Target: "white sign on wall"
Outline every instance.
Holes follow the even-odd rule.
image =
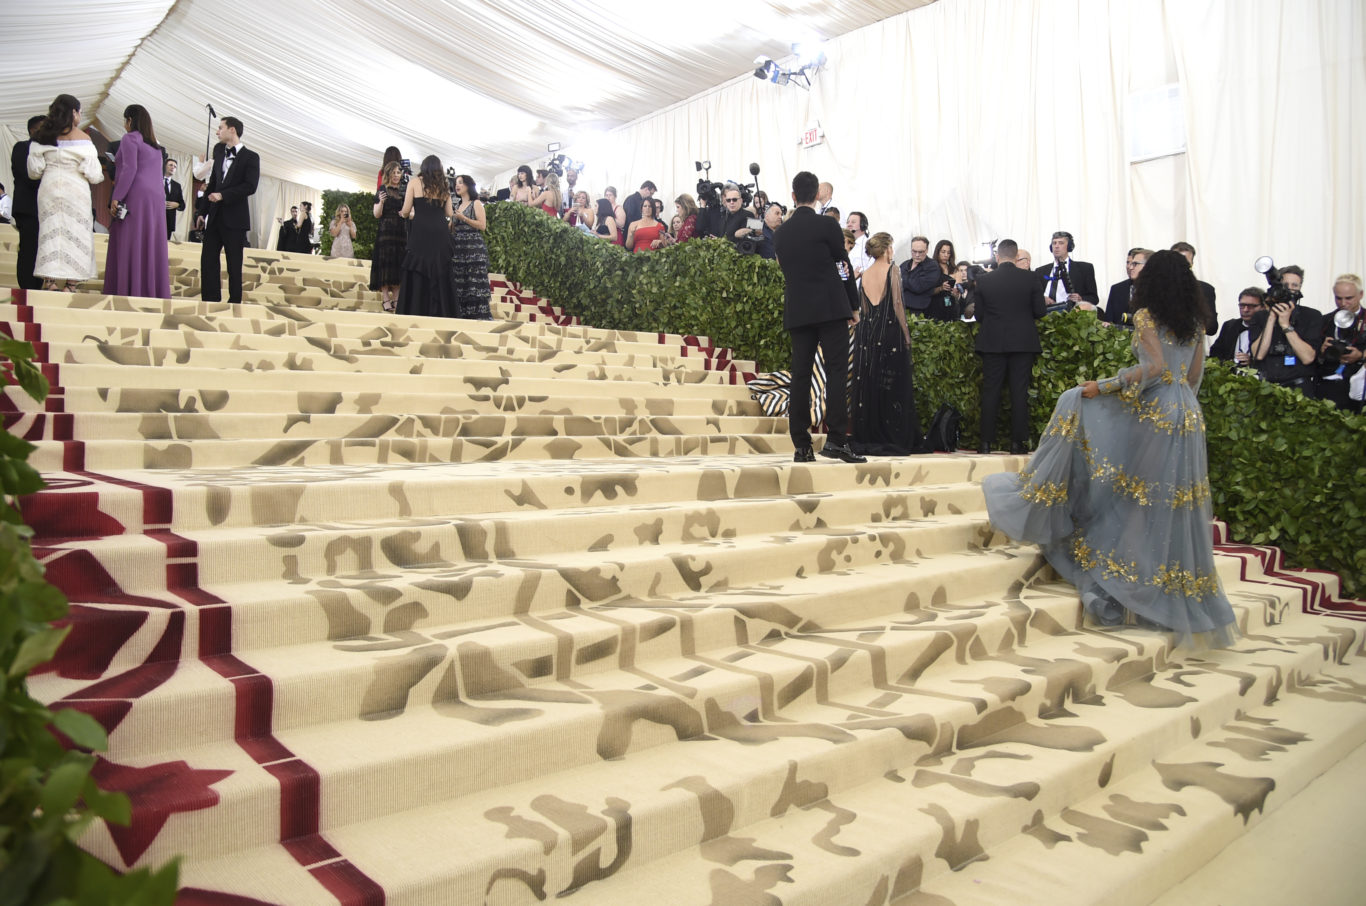
[[[1170,84],[1153,89],[1131,92],[1127,98],[1126,127],[1129,163],[1135,163],[1186,152],[1187,139],[1180,84]]]
[[[800,139],[800,143],[803,148],[808,148],[820,144],[823,140],[824,132],[818,121],[806,128],[802,133]]]

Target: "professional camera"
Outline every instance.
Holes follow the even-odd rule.
[[[1350,348],[1348,341],[1337,337],[1328,337],[1326,345],[1319,354],[1319,360],[1325,365],[1332,367],[1340,365],[1343,354]],[[1338,331],[1350,331],[1356,322],[1356,317],[1351,311],[1340,309],[1333,315],[1333,323]]]
[[[709,180],[710,161],[695,161],[695,167],[698,172],[706,171],[695,187],[699,204],[705,202],[708,206],[717,207],[721,206],[721,196],[728,185],[740,190],[743,207],[752,203],[757,186],[757,176],[761,167],[756,163],[751,163],[748,168],[751,175],[756,177],[754,183],[743,183],[739,181],[723,182]]]
[[[1291,290],[1284,286],[1281,272],[1275,267],[1273,259],[1269,256],[1260,256],[1254,263],[1254,269],[1265,276],[1268,286],[1265,301],[1268,308],[1281,304],[1295,305],[1303,298],[1302,293],[1296,290]]]
[[[704,178],[699,180],[696,186],[697,199],[699,203],[704,203],[714,208],[721,205],[720,194],[726,184],[719,182],[713,182]]]

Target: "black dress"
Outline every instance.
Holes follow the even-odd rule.
[[[445,215],[445,200],[437,201],[423,197],[414,200],[414,214],[403,264],[403,276],[397,301],[398,314],[456,318],[461,316],[451,283],[450,264],[452,249],[451,236]]]
[[[399,213],[402,207],[403,193],[397,190],[386,191],[386,196],[377,225],[377,233],[371,256],[372,266],[369,287],[374,292],[385,286],[398,286],[402,280],[402,271],[406,250],[407,233]],[[378,202],[378,191],[375,198]]]
[[[906,455],[921,452],[922,440],[913,393],[911,356],[900,297],[900,283],[894,278],[895,268],[889,268],[881,301],[874,306],[860,287],[861,315],[854,334],[852,376],[850,386],[850,443],[855,451],[865,455]]]
[[[468,319],[491,320],[490,304],[489,261],[487,247],[481,231],[456,218],[451,229],[452,235],[451,279],[453,290],[461,317]],[[474,218],[474,204],[472,200],[462,211],[465,217]]]

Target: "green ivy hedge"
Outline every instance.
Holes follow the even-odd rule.
[[[1366,415],[1350,415],[1211,360],[1200,393],[1206,421],[1214,509],[1237,541],[1280,545],[1291,564],[1339,572],[1348,594],[1366,595],[1366,483],[1359,476]],[[491,269],[521,282],[594,327],[704,335],[767,371],[787,368],[791,344],[782,326],[783,277],[775,262],[739,254],[724,240],[697,240],[655,252],[633,255],[520,204],[488,205]],[[1030,422],[1034,439],[1040,435],[1060,394],[1084,379],[1111,375],[1133,362],[1127,331],[1104,325],[1092,313],[1074,312],[1038,322],[1043,354],[1036,360],[1030,391]],[[980,360],[973,350],[975,326],[912,318],[911,322],[917,407],[923,422],[944,402],[962,412],[962,446],[971,450],[978,443]]]
[[[53,712],[29,695],[26,680],[29,671],[51,659],[72,628],[51,625],[68,615],[68,603],[61,591],[46,581],[29,544],[33,531],[23,520],[16,501],[43,488],[42,478],[25,460],[36,447],[0,428],[0,904],[106,904],[110,906],[168,906],[176,899],[178,860],[154,871],[144,867],[121,875],[79,848],[76,842],[95,819],[127,826],[132,813],[125,794],[101,791],[91,773],[98,752],[107,749],[106,731],[92,717],[71,707]],[[33,346],[0,333],[0,357],[10,362],[5,377],[40,402],[46,397],[49,384],[32,362]]]
[[[330,255],[333,238],[330,229],[333,214],[341,204],[349,206],[358,233],[353,241],[355,258],[370,259],[377,231],[377,221],[373,216],[374,192],[350,192],[339,190],[327,190],[322,193],[322,219],[319,224],[321,255]]]

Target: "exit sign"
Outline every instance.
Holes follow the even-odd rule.
[[[800,143],[803,148],[808,148],[821,143],[823,140],[823,130],[818,122],[809,126],[802,132],[801,136]]]

